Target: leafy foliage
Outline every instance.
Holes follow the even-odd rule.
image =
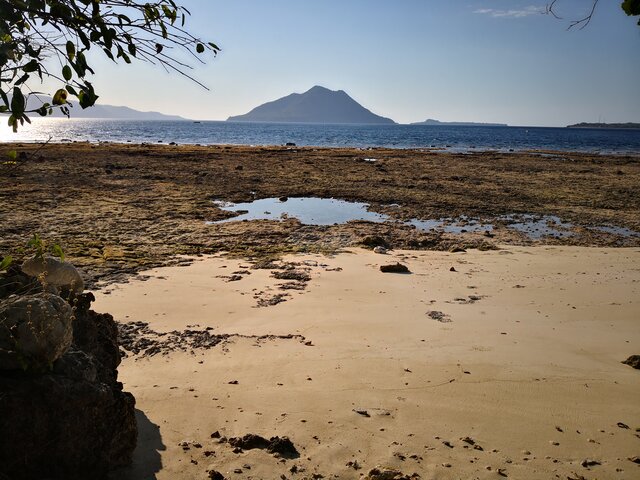
[[[624,0],[622,3],[622,7],[625,12],[630,16],[640,16],[640,0]],[[640,19],[637,24],[640,25]]]
[[[0,262],[0,272],[4,271],[12,264],[13,260],[11,256],[5,256]]]
[[[570,21],[568,29],[576,27],[579,29],[585,28],[591,21],[594,16],[595,12],[600,0],[591,0],[591,5],[586,15],[580,18]],[[636,16],[640,15],[640,0],[623,0],[621,7],[629,16]],[[546,4],[546,12],[544,13],[551,15],[556,18],[561,19],[561,17],[556,13],[555,8],[557,4],[561,3],[561,0],[553,0]],[[640,25],[640,19],[637,24]]]
[[[63,250],[59,244],[54,244],[50,246],[36,233],[31,240],[27,243],[27,247],[31,248],[37,258],[43,258],[46,253],[49,252],[54,256],[60,258],[60,261],[64,261],[65,256]]]
[[[64,114],[69,115],[69,96],[75,97],[83,109],[94,105],[98,96],[87,76],[95,73],[87,61],[87,52],[93,48],[115,62],[131,63],[135,59],[161,65],[166,69],[183,75],[203,86],[186,72],[192,67],[171,53],[182,49],[201,62],[199,55],[208,51],[217,54],[220,48],[213,43],[203,41],[193,36],[184,29],[186,18],[190,15],[189,11],[172,0],[158,0],[151,2],[141,2],[133,0],[0,0],[0,113],[9,114],[8,124],[16,131],[18,126],[30,121],[28,112],[44,116],[52,114],[54,108],[59,108]],[[27,98],[35,93],[28,87],[36,75],[41,82],[46,76],[57,80],[62,84],[52,97],[51,103],[47,102],[32,110],[27,110]]]

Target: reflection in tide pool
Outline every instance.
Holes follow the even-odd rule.
[[[513,229],[523,233],[532,239],[540,239],[548,236],[561,238],[565,238],[575,235],[571,230],[574,226],[572,223],[564,222],[557,216],[543,215],[545,216],[526,214],[516,214],[512,215],[507,215],[498,217],[500,221],[507,222],[507,228]]]
[[[361,220],[381,223],[390,220],[388,216],[366,210],[369,204],[356,202],[350,202],[331,198],[297,197],[282,201],[276,198],[267,198],[244,203],[233,203],[215,202],[220,208],[227,211],[242,212],[239,216],[223,220],[215,223],[222,223],[234,221],[267,219],[278,220],[289,217],[293,217],[299,220],[302,224],[313,225],[330,225],[344,223],[355,220]]]
[[[462,217],[455,218],[420,220],[414,218],[407,223],[414,226],[420,230],[427,231],[433,230],[457,234],[468,232],[489,232],[493,230],[493,226],[490,224],[484,224],[475,219],[469,218],[465,216],[460,216]]]
[[[394,221],[390,216],[367,210],[370,204],[328,198],[302,197],[284,198],[268,198],[243,203],[213,202],[221,209],[232,212],[238,212],[237,216],[212,223],[224,223],[247,220],[280,220],[292,217],[307,225],[328,225],[341,224],[351,221],[369,221],[379,223]],[[576,235],[574,229],[575,225],[552,215],[512,214],[498,216],[494,220],[497,224],[522,233],[532,240],[538,240],[546,237],[565,238]],[[496,224],[465,216],[453,218],[427,219],[414,219],[396,224],[413,226],[419,230],[459,234],[468,232],[475,233],[491,232],[496,228]],[[587,227],[588,229],[625,237],[640,236],[640,233],[623,227],[606,225]]]

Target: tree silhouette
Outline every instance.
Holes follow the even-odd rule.
[[[8,122],[15,132],[25,121],[30,122],[28,112],[44,116],[52,114],[54,108],[59,108],[64,114],[69,115],[69,96],[76,97],[80,106],[84,109],[95,104],[98,96],[87,76],[95,73],[87,61],[86,52],[97,50],[116,63],[123,62],[129,64],[135,59],[158,65],[184,76],[203,86],[188,73],[192,66],[176,55],[180,51],[188,52],[196,61],[202,61],[198,55],[209,51],[215,55],[220,51],[218,46],[195,37],[184,28],[190,12],[172,0],[156,0],[148,3],[131,0],[0,0],[0,112],[9,115]],[[34,81],[42,81],[46,76],[61,83],[50,102],[44,103],[37,108],[27,110],[27,99],[35,93],[31,87]]]
[[[592,3],[587,13],[583,17],[576,19],[570,21],[568,28],[569,29],[576,27],[579,29],[585,28],[591,21],[595,13],[597,5],[598,5],[600,0],[592,0]],[[628,16],[636,16],[640,15],[640,0],[624,0],[621,5],[621,7]],[[553,0],[546,5],[546,13],[558,19],[562,19],[556,12],[555,8],[561,0]],[[640,25],[640,19],[637,24]]]

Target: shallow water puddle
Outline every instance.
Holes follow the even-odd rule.
[[[482,223],[475,219],[469,218],[465,216],[457,218],[430,219],[426,220],[413,219],[407,222],[410,225],[414,225],[418,230],[429,231],[434,230],[457,234],[468,232],[489,232],[493,230],[493,225]]]
[[[226,211],[241,212],[238,216],[214,223],[223,223],[236,221],[266,219],[273,220],[279,220],[291,217],[298,219],[302,224],[311,225],[330,225],[344,223],[355,220],[361,220],[381,223],[390,220],[388,216],[367,210],[368,203],[352,202],[330,198],[299,197],[282,200],[275,198],[267,198],[244,203],[237,203],[215,202],[218,207]]]
[[[212,223],[224,223],[248,220],[281,220],[292,217],[307,225],[333,225],[358,220],[382,223],[394,220],[389,216],[367,210],[370,204],[329,198],[303,197],[281,198],[269,198],[241,203],[232,203],[216,200],[214,204],[223,210],[237,212],[237,216]],[[574,223],[566,222],[554,215],[512,214],[497,216],[494,220],[508,229],[515,230],[524,234],[533,241],[546,237],[565,238],[576,235]],[[493,232],[495,225],[475,218],[461,216],[454,218],[426,219],[412,219],[406,222],[399,222],[407,225],[411,225],[422,231],[434,231],[455,234]],[[640,237],[640,233],[627,228],[608,225],[587,227],[588,229],[625,237],[636,236]],[[400,206],[394,203],[390,206]]]
[[[576,234],[570,230],[575,226],[572,223],[564,222],[557,216],[544,215],[544,216],[528,214],[516,214],[512,215],[506,215],[498,217],[502,222],[508,222],[506,227],[523,233],[532,239],[540,239],[547,236],[566,238]]]

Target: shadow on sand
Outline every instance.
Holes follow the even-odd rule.
[[[162,469],[162,464],[160,452],[166,449],[165,445],[163,444],[159,426],[151,422],[143,411],[136,409],[136,419],[138,427],[138,439],[137,446],[134,452],[132,465],[115,470],[109,476],[109,480],[156,480],[156,474]]]

